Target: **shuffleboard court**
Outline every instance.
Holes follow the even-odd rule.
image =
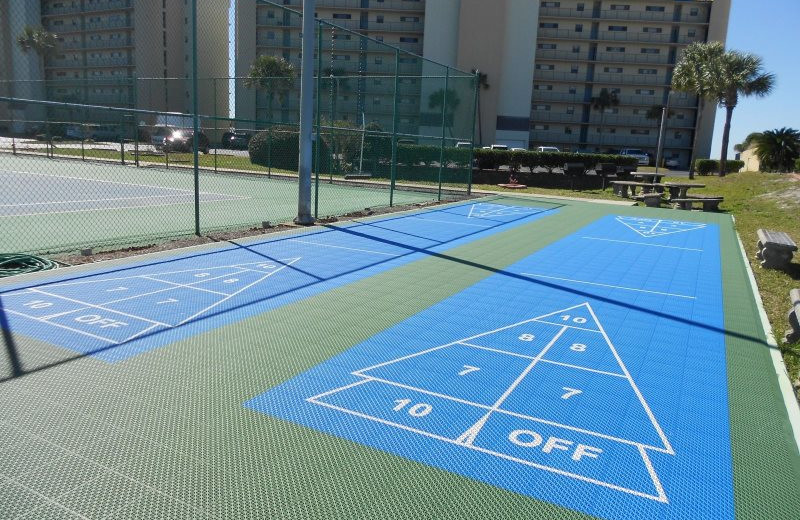
[[[479,202],[450,206],[420,214],[387,217],[298,235],[228,247],[205,254],[178,254],[173,257],[74,277],[58,277],[31,287],[24,286],[0,292],[11,329],[84,354],[90,354],[107,361],[116,361],[273,308],[403,264],[536,219],[556,209],[554,205],[534,207]]]
[[[319,228],[30,275],[0,282],[0,321],[9,361],[0,358],[0,496],[8,518],[241,518],[534,519],[787,520],[800,511],[800,458],[793,396],[782,391],[781,368],[771,350],[740,244],[728,215],[520,197],[494,197]]]

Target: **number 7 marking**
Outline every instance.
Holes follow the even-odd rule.
[[[562,387],[563,390],[567,390],[565,394],[560,397],[563,399],[569,399],[569,398],[578,394],[582,393],[582,391],[580,390],[568,387]]]
[[[477,371],[481,369],[478,367],[467,365],[463,365],[464,369],[458,373],[459,376],[463,376],[471,372]]]

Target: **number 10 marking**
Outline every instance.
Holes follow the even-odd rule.
[[[573,396],[574,396],[579,394],[583,392],[581,390],[568,387],[563,387],[561,388],[567,392],[560,397],[563,399],[568,399]]]

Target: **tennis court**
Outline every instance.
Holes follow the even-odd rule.
[[[128,245],[195,233],[195,203],[194,174],[191,168],[140,167],[92,161],[4,155],[0,177],[0,232],[3,236],[1,250],[8,252],[51,252],[112,245]],[[202,171],[199,177],[199,216],[201,232],[261,226],[264,221],[275,223],[291,221],[296,214],[297,182],[292,178],[269,176],[264,173]],[[320,217],[340,215],[369,208],[389,206],[390,194],[388,187],[322,182],[317,192],[316,207]],[[402,205],[433,201],[437,193],[402,189],[394,191],[392,203]]]
[[[12,378],[12,362],[0,372],[1,430],[0,487],[8,518],[416,518],[787,519],[800,510],[800,464],[791,398],[782,392],[748,269],[729,215],[519,197],[498,196],[339,224],[20,277],[0,283],[7,351],[25,373]]]

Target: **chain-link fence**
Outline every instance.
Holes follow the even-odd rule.
[[[296,217],[302,13],[296,0],[279,5],[262,1],[197,0],[196,15],[191,2],[153,2],[149,0],[109,0],[97,2],[10,2],[1,7],[0,70],[0,215],[0,252],[49,252],[128,245],[158,239],[286,222]],[[318,218],[343,215],[369,208],[413,204],[462,197],[470,191],[476,84],[474,75],[421,58],[423,9],[389,3],[378,17],[365,19],[362,3],[318,0],[314,56],[314,128],[312,214]],[[170,21],[183,28],[177,39]],[[196,18],[197,40],[193,40],[192,20]]]

